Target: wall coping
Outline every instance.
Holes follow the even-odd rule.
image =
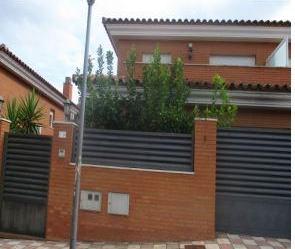
[[[0,117],[0,121],[5,121],[3,122],[11,123],[11,121],[7,119],[3,118]]]
[[[73,122],[63,121],[54,121],[53,124],[58,124],[71,125],[79,127],[78,126],[77,124]]]
[[[217,118],[196,118],[193,120],[198,121],[212,121],[217,122],[218,121]]]
[[[127,170],[138,171],[150,172],[163,173],[181,174],[188,175],[195,175],[195,173],[194,171],[190,172],[184,171],[179,171],[165,170],[147,169],[138,168],[130,167],[122,167],[112,166],[100,165],[86,164],[82,164],[82,167],[93,167],[107,169]],[[75,166],[77,164],[72,162],[70,164],[71,166]]]

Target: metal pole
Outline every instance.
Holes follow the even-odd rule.
[[[79,116],[79,126],[78,143],[77,156],[75,168],[75,181],[73,197],[72,215],[71,228],[70,245],[70,249],[76,249],[77,236],[78,224],[78,217],[80,197],[80,184],[82,157],[83,136],[84,132],[84,123],[85,107],[87,87],[88,66],[89,46],[90,29],[91,23],[91,18],[92,6],[96,0],[87,0],[88,4],[87,28],[86,32],[86,36],[84,56],[83,77],[83,81],[81,97],[81,107]]]

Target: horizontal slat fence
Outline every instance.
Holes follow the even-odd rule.
[[[51,149],[51,138],[47,136],[28,135],[6,134],[6,150],[4,161],[4,179],[3,198],[7,200],[8,199],[27,201],[31,202],[32,201],[46,203],[47,197]]]
[[[291,151],[290,130],[276,129],[240,128],[224,128],[218,129],[217,146],[217,193],[229,193],[241,195],[249,195],[275,197],[290,197],[291,190],[290,186],[291,182]]]
[[[192,135],[186,134],[179,134],[152,132],[123,131],[86,128],[84,135],[83,153],[82,162],[86,164],[120,167],[138,168],[147,169],[165,170],[180,171],[193,171],[192,161],[193,159],[192,139]],[[77,145],[77,135],[73,147],[73,161],[75,160]]]

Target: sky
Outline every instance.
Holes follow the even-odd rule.
[[[83,62],[87,12],[87,0],[0,0],[0,44],[4,43],[8,48],[49,82],[61,91],[65,77],[72,75],[77,67],[82,68]],[[291,20],[291,14],[291,0],[96,0],[93,8],[90,47],[90,53],[94,58],[97,47],[101,44],[105,50],[113,50],[108,37],[101,22],[102,17],[140,18],[211,19],[278,20]],[[77,101],[77,92],[75,88],[74,100]]]

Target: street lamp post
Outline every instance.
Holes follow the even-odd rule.
[[[85,107],[87,87],[88,62],[89,50],[89,40],[90,34],[91,18],[92,6],[96,0],[87,0],[88,6],[87,26],[86,35],[85,47],[84,56],[83,77],[83,81],[81,99],[81,103],[79,123],[78,146],[77,151],[77,155],[75,169],[75,182],[73,196],[73,204],[72,217],[71,228],[70,245],[70,249],[76,249],[78,222],[79,203],[80,199],[80,184],[82,157],[83,133],[84,135],[84,123]]]

